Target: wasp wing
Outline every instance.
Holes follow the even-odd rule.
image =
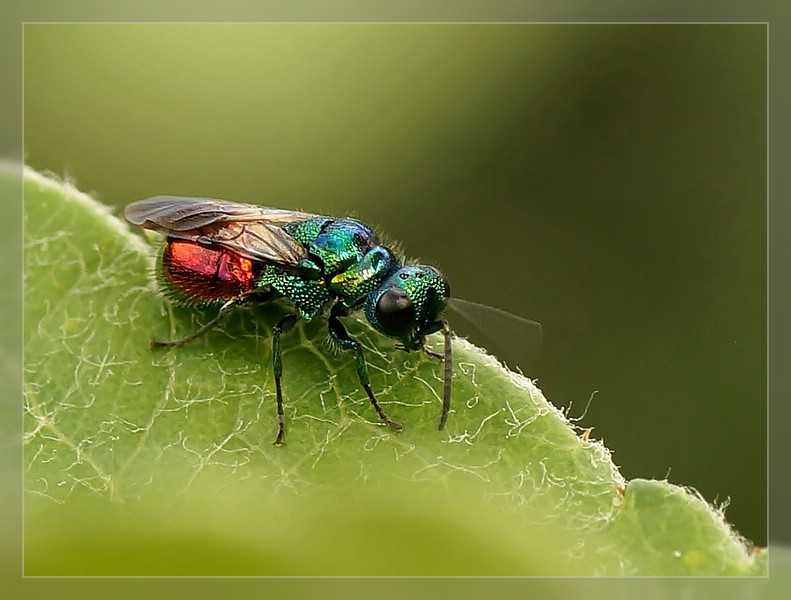
[[[451,325],[455,333],[471,337],[474,342],[485,344],[492,353],[512,368],[519,367],[523,373],[529,374],[535,371],[542,344],[543,331],[540,323],[493,307],[458,298],[449,298],[447,306],[453,317],[462,317],[463,323],[453,318]]]
[[[170,231],[182,231],[195,230],[212,224],[230,222],[264,222],[276,225],[283,225],[293,222],[307,219],[316,216],[308,213],[270,208],[260,206],[228,202],[214,199],[172,196],[157,196],[129,204],[125,210],[125,217],[133,223],[151,229],[161,228]]]
[[[125,216],[130,222],[172,237],[225,247],[251,259],[289,267],[298,267],[307,256],[305,247],[282,229],[283,225],[312,218],[312,214],[204,198],[168,196],[158,196],[126,205]]]

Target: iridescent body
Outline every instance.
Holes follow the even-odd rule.
[[[340,319],[361,308],[374,329],[400,341],[400,350],[422,350],[445,361],[445,385],[440,430],[444,425],[450,405],[451,356],[450,333],[447,323],[439,318],[450,295],[449,284],[438,270],[427,265],[403,265],[403,259],[381,243],[370,227],[352,218],[334,218],[206,199],[160,196],[128,205],[125,216],[132,222],[167,235],[162,257],[160,281],[175,300],[192,304],[223,303],[216,318],[196,332],[184,338],[168,342],[152,342],[157,346],[176,346],[191,340],[215,325],[232,307],[254,299],[284,297],[295,310],[281,320],[273,328],[273,371],[275,376],[279,428],[275,444],[282,444],[285,430],[282,402],[281,380],[283,369],[279,338],[293,327],[299,317],[310,321],[328,308],[328,332],[341,348],[355,352],[358,378],[382,421],[397,431],[403,428],[384,413],[371,390],[362,346],[350,336]],[[424,348],[425,336],[442,330],[445,340],[445,355],[437,355]]]
[[[204,247],[194,242],[179,240],[172,240],[163,248],[162,265],[162,281],[168,289],[180,299],[194,303],[210,303],[244,295],[255,290],[256,266],[252,261],[229,250]]]
[[[302,318],[313,319],[327,303],[336,298],[349,308],[354,307],[381,283],[384,278],[400,267],[400,262],[388,249],[381,246],[373,232],[361,222],[349,218],[335,219],[324,217],[316,217],[305,221],[286,225],[284,230],[307,249],[308,259],[299,273],[286,272],[274,265],[268,266],[260,279],[260,286],[268,286],[285,296],[294,304]]]

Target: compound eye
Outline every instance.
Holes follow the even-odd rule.
[[[402,290],[396,287],[392,287],[380,297],[376,305],[376,316],[383,331],[396,337],[407,338],[415,328],[415,315],[412,300],[408,298]]]

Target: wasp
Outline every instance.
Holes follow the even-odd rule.
[[[406,351],[422,351],[444,362],[443,399],[438,429],[443,430],[451,405],[452,356],[451,330],[442,315],[450,296],[450,286],[440,271],[432,266],[405,264],[404,258],[382,243],[370,227],[356,219],[331,217],[205,198],[158,196],[126,205],[125,216],[132,223],[166,235],[158,271],[163,288],[175,301],[190,305],[220,305],[216,316],[196,331],[179,339],[166,341],[152,340],[152,347],[179,347],[213,328],[234,308],[253,301],[284,300],[291,310],[273,326],[272,365],[275,381],[278,429],[274,445],[284,444],[285,423],[281,385],[282,373],[281,336],[291,330],[300,319],[311,320],[324,313],[327,317],[329,335],[341,348],[355,353],[358,380],[382,422],[397,432],[404,428],[384,412],[371,389],[363,346],[349,334],[341,319],[360,309],[375,330],[398,341],[397,348]],[[444,354],[435,353],[425,346],[426,336],[438,332],[444,335]]]

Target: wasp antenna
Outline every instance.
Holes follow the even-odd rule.
[[[445,426],[450,408],[451,400],[451,389],[453,369],[452,360],[451,335],[451,331],[447,321],[441,321],[442,329],[444,337],[444,380],[443,403],[441,416],[437,430],[442,430]]]

